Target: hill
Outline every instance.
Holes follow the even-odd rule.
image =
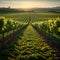
[[[0,13],[13,13],[26,12],[49,12],[60,13],[60,6],[56,6],[58,7],[46,8],[37,8],[27,9],[15,8],[0,8]]]
[[[24,11],[20,9],[20,10],[12,8],[0,8],[0,13],[17,13],[22,12]]]
[[[60,13],[60,6],[56,7],[48,8],[34,8],[33,11],[36,12],[56,12]]]

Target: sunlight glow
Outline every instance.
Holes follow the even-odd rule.
[[[14,5],[12,5],[12,7],[23,8],[31,8],[38,7],[42,8],[47,7],[51,7],[55,6],[55,4],[50,2],[45,2],[33,1],[20,1],[22,2],[17,2],[16,4],[16,1]],[[57,2],[56,5],[58,5]]]
[[[37,7],[38,9],[38,7],[42,8],[49,7],[59,6],[60,4],[60,2],[56,3],[57,2],[53,2],[43,1],[10,1],[6,0],[8,1],[3,1],[0,3],[0,7],[6,7],[11,6],[13,8],[33,8]]]

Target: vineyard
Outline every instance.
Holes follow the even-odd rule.
[[[29,12],[26,12],[22,13],[14,13],[0,14],[0,60],[59,60],[60,58],[60,14],[58,13],[37,13]]]

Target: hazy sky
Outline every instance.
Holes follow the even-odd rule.
[[[6,7],[11,6],[13,8],[29,8],[38,7],[42,8],[47,7],[51,7],[60,6],[60,0],[0,0],[0,7]]]

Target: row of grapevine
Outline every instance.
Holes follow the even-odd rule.
[[[0,35],[2,35],[2,37],[0,39],[3,39],[4,41],[4,36],[7,35],[8,37],[8,34],[14,33],[14,31],[18,30],[22,24],[22,23],[17,22],[19,21],[13,21],[12,19],[8,19],[4,17],[0,17]]]
[[[50,19],[46,21],[38,22],[40,23],[35,23],[34,25],[42,30],[47,33],[54,36],[54,35],[59,36],[60,36],[60,18],[56,18],[55,20],[53,19],[54,20],[51,19],[50,21]]]

